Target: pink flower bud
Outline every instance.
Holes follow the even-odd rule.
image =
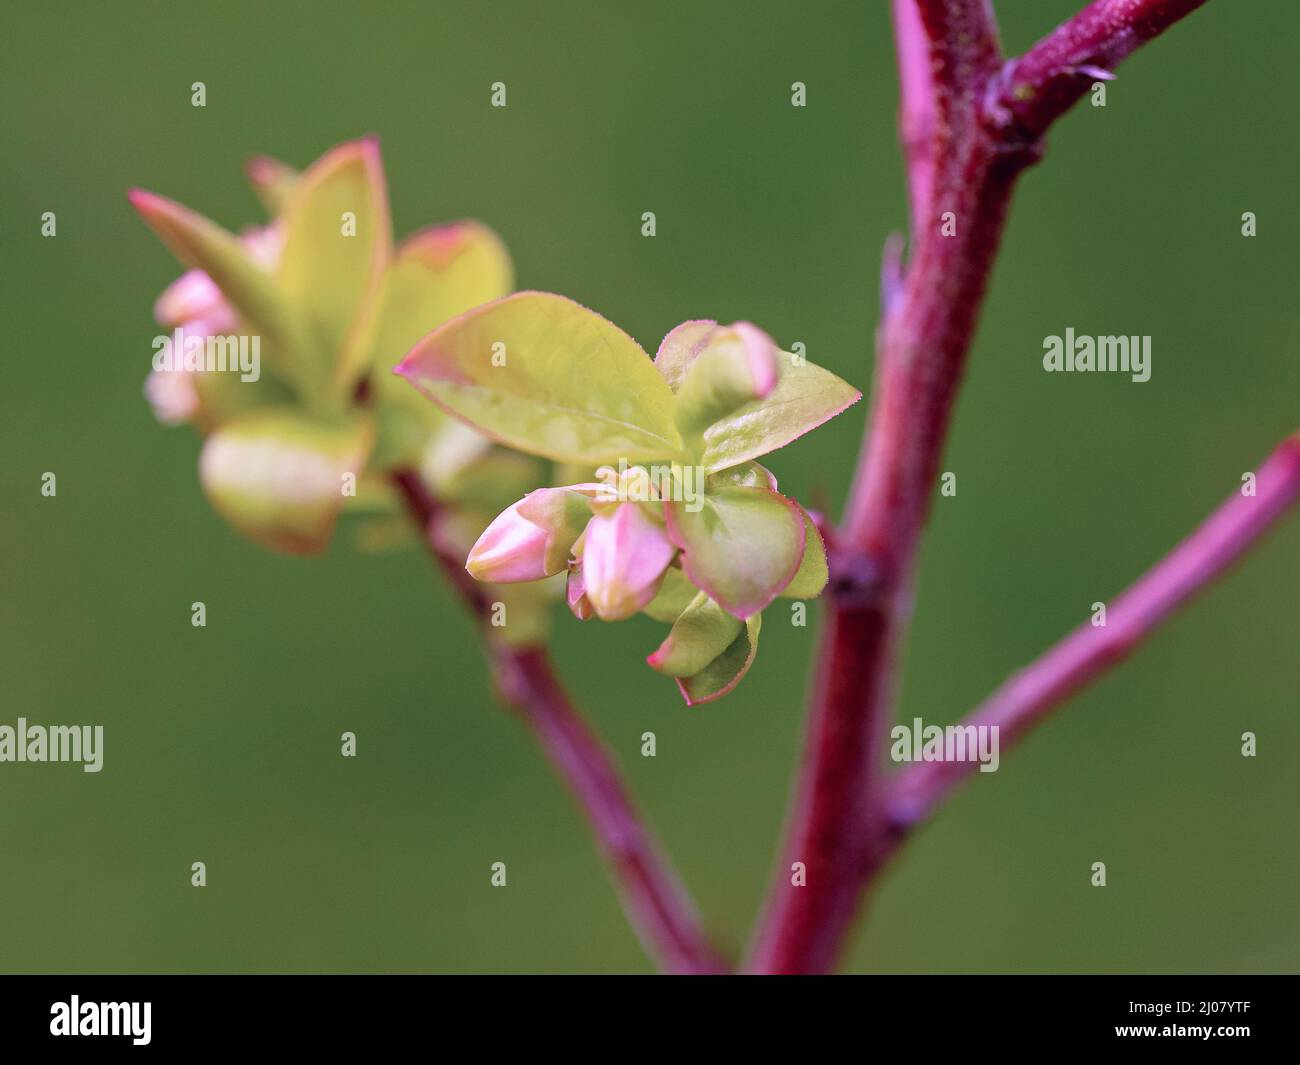
[[[185,423],[194,419],[199,409],[199,398],[193,374],[180,371],[153,369],[146,377],[144,392],[157,420],[164,425],[173,426]]]
[[[744,346],[746,364],[756,398],[766,398],[774,389],[778,380],[778,348],[770,336],[748,321],[738,321],[730,327],[740,338]]]
[[[586,596],[598,616],[607,621],[619,620],[632,616],[644,607],[654,598],[661,579],[676,550],[663,529],[647,513],[641,504],[624,502],[607,513],[594,515],[587,527],[583,557],[583,575]]]
[[[549,575],[546,566],[548,531],[518,515],[520,500],[505,510],[489,525],[469,552],[466,568],[475,579],[493,583],[508,583],[539,580]]]
[[[192,268],[166,288],[155,304],[154,311],[156,320],[161,324],[174,327],[200,319],[219,318],[223,325],[228,318],[234,319],[222,291],[205,271]]]

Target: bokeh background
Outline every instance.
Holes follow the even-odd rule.
[[[642,971],[648,969],[579,819],[522,728],[492,702],[473,629],[419,552],[363,555],[347,522],[326,558],[282,559],[239,539],[210,510],[195,479],[196,437],[154,424],[140,391],[152,352],[151,301],[178,269],[124,200],[132,184],[171,195],[232,227],[261,218],[240,167],[263,151],[303,166],[335,143],[372,131],[381,136],[398,232],[471,215],[496,226],[513,248],[521,285],[566,293],[620,323],[649,348],[683,318],[751,319],[866,390],[870,381],[880,245],[904,220],[888,7],[882,0],[807,3],[227,3],[60,3],[6,7],[0,113],[5,361],[0,541],[0,720],[105,725],[105,769],[0,764],[0,968],[9,971]],[[958,473],[958,497],[936,500],[906,664],[903,715],[949,722],[1166,551],[1295,425],[1300,384],[1293,0],[1214,1],[1122,68],[1104,110],[1083,104],[1053,130],[1048,158],[1021,183],[943,467]],[[1294,971],[1300,951],[1298,522],[1293,521],[1125,664],[956,797],[883,882],[846,964],[857,971]],[[555,654],[724,944],[741,946],[769,875],[798,741],[813,628],[795,629],[772,615],[755,669],[730,699],[691,711],[642,661],[662,630],[644,619],[612,627],[557,618]],[[1065,330],[1153,335],[1152,381],[1043,374],[1042,338]],[[783,488],[812,503],[842,500],[866,408],[864,403],[775,460]],[[1003,45],[1018,52],[1072,11],[1079,0],[1001,0]],[[339,757],[340,731],[358,733],[360,757]],[[495,860],[509,863],[509,888],[488,886]],[[508,83],[508,109],[487,106],[495,80]],[[658,733],[658,758],[638,756],[642,731]],[[1088,886],[1094,860],[1108,863],[1109,887]],[[1242,731],[1258,733],[1259,757],[1240,757]],[[191,601],[207,602],[208,627],[190,627]],[[57,239],[38,234],[44,210],[58,212]],[[207,862],[208,887],[190,887],[192,861]],[[190,107],[193,81],[207,82],[207,109]],[[39,495],[42,472],[58,473],[57,498]],[[808,84],[807,108],[789,106],[793,81]],[[657,212],[658,236],[639,236],[644,210]],[[1240,236],[1245,210],[1258,213],[1259,236]]]

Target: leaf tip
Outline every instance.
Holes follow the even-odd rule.
[[[279,168],[271,157],[263,155],[258,155],[249,158],[246,162],[244,167],[246,176],[256,184],[271,177]]]
[[[166,198],[138,187],[133,187],[128,190],[127,199],[139,214],[147,220],[167,213],[173,202]]]

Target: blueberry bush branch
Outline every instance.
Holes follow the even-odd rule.
[[[919,12],[912,0],[893,0],[893,14],[900,92],[900,103],[898,115],[900,140],[903,149],[911,219],[911,233],[918,233],[927,213],[933,174],[933,145],[935,120],[935,96],[931,82],[929,46]]]
[[[724,972],[725,964],[713,948],[694,907],[672,869],[641,822],[621,782],[617,767],[575,708],[557,677],[542,645],[517,646],[493,637],[486,623],[492,607],[484,588],[465,570],[463,554],[446,550],[435,531],[441,508],[415,471],[403,468],[393,475],[411,518],[444,577],[481,622],[498,692],[534,733],[543,752],[582,808],[618,890],[626,914],[648,954],[664,972],[683,974]]]
[[[994,86],[997,96],[992,105],[1020,139],[1031,140],[1044,134],[1052,122],[1077,102],[1097,80],[1109,80],[1114,67],[1133,51],[1206,2],[1202,0],[1096,0],[1017,59],[1007,65]]]
[[[890,300],[878,330],[876,370],[870,421],[842,530],[833,535],[828,610],[816,664],[807,733],[784,847],[750,963],[758,972],[819,971],[829,969],[855,916],[861,890],[880,857],[875,852],[883,822],[882,742],[892,715],[895,660],[911,607],[911,564],[930,498],[949,415],[1015,175],[1027,160],[1022,154],[1004,152],[982,123],[983,89],[1000,64],[986,4],[920,4],[911,30],[923,31],[931,76],[927,91],[915,68],[921,46],[904,38],[903,129],[930,129],[929,145],[912,145],[908,161],[921,160],[929,176],[911,187],[918,227],[900,291]],[[808,873],[805,886],[791,885],[790,868],[801,861]],[[949,212],[956,225],[945,236],[941,216]],[[933,116],[914,121],[915,108]]]
[[[1124,659],[1175,611],[1233,564],[1300,499],[1300,432],[1284,440],[1256,471],[1254,496],[1237,491],[1175,549],[1107,606],[1107,624],[1101,627],[1085,622],[1028,666],[1017,672],[960,722],[961,726],[997,726],[1003,751],[1076,693]],[[890,791],[889,819],[896,840],[929,814],[973,768],[973,762],[918,762],[898,772]]]
[[[906,155],[913,226],[912,253],[899,286],[888,298],[877,336],[877,364],[870,420],[842,529],[832,535],[828,614],[818,653],[806,737],[782,854],[747,964],[758,972],[813,972],[830,970],[842,949],[868,885],[893,847],[889,782],[883,771],[883,740],[894,713],[898,655],[913,604],[912,565],[925,521],[955,398],[1016,177],[1041,155],[1040,136],[1101,72],[1199,5],[1195,2],[1103,0],[1091,5],[1017,62],[1003,63],[989,0],[894,0],[900,65],[900,127]],[[797,861],[806,869],[806,884],[793,887],[789,869]]]

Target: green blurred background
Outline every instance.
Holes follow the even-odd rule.
[[[641,971],[647,968],[578,816],[519,724],[493,704],[473,629],[420,554],[362,555],[348,522],[324,559],[277,558],[239,539],[210,510],[195,479],[196,437],[155,425],[140,392],[152,352],[151,301],[179,270],[125,203],[132,184],[169,194],[232,227],[261,218],[240,167],[262,151],[303,166],[339,140],[380,134],[398,231],[473,215],[509,241],[522,285],[566,293],[620,323],[649,348],[686,317],[749,318],[866,390],[870,380],[880,244],[906,221],[894,127],[895,75],[885,2],[466,3],[9,4],[0,60],[5,338],[0,721],[105,725],[105,769],[0,764],[0,968],[9,971]],[[943,467],[958,472],[958,497],[936,500],[907,660],[903,713],[948,722],[1164,553],[1296,424],[1298,390],[1295,2],[1212,3],[1123,67],[1103,110],[1083,104],[1054,129],[1047,159],[1022,182]],[[1300,952],[1296,611],[1300,524],[1293,521],[1123,666],[957,797],[907,851],[877,893],[847,965],[861,971],[1294,971]],[[557,617],[556,655],[724,944],[741,946],[770,872],[797,744],[813,628],[792,628],[772,614],[755,669],[731,698],[692,711],[642,661],[662,630],[644,619],[612,627]],[[1065,330],[1153,335],[1152,381],[1042,373],[1042,338]],[[783,487],[809,502],[843,499],[865,403],[775,459]],[[1002,2],[1003,45],[1020,52],[1081,1]],[[339,757],[340,731],[358,733],[360,757]],[[495,860],[509,863],[509,888],[488,886]],[[495,80],[508,83],[508,109],[487,106]],[[642,731],[658,733],[658,758],[638,756]],[[1088,886],[1094,860],[1108,863],[1109,887]],[[1258,733],[1259,757],[1240,757],[1242,731]],[[58,212],[57,239],[38,235],[45,210]],[[190,627],[193,600],[207,602],[208,628]],[[190,887],[192,861],[207,862],[208,887]],[[1258,213],[1259,236],[1239,235],[1244,210]],[[207,82],[207,109],[189,105],[194,80]],[[807,108],[789,106],[794,80],[807,82]],[[58,473],[57,499],[38,492],[45,470]],[[658,236],[639,236],[645,210],[657,212]]]

